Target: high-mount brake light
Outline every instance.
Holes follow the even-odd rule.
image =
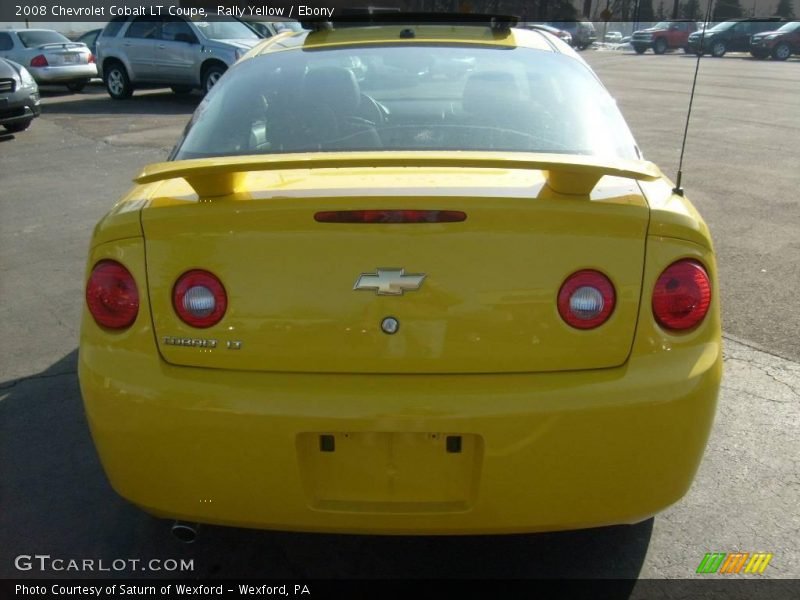
[[[404,210],[381,209],[377,210],[350,210],[322,211],[315,213],[314,218],[317,222],[326,223],[394,224],[405,223],[440,223],[461,222],[466,220],[466,213],[461,211],[445,210]]]

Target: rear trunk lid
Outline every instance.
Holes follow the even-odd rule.
[[[624,364],[630,351],[638,314],[649,209],[634,180],[605,176],[589,197],[559,195],[545,186],[545,173],[534,169],[422,168],[301,169],[246,174],[242,193],[201,202],[183,179],[173,179],[153,184],[154,194],[141,215],[146,242],[148,288],[158,346],[164,360],[175,365],[256,371],[378,373],[505,373],[607,368]],[[615,285],[617,302],[610,319],[596,330],[576,330],[567,325],[558,314],[556,299],[564,279],[580,269],[596,269],[607,275]],[[192,269],[207,269],[222,281],[229,301],[224,319],[209,329],[195,329],[182,322],[171,304],[173,286],[182,273]],[[464,222],[399,224],[319,223],[315,212],[361,209],[457,210],[468,214]],[[377,274],[379,269],[404,269],[406,274],[425,274],[420,288],[400,295],[379,295],[373,290],[353,290],[361,274]],[[380,323],[389,316],[400,322],[397,333],[383,333]]]

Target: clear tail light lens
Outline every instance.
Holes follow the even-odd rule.
[[[86,287],[86,302],[91,315],[99,325],[111,329],[124,329],[130,326],[136,319],[139,307],[139,296],[137,287],[134,279],[130,272],[120,263],[110,260],[104,260],[97,263],[93,269]]]
[[[217,277],[207,271],[199,270],[192,270],[183,274],[177,281],[173,290],[173,305],[176,312],[183,322],[193,327],[200,328],[208,328],[218,323],[224,316],[227,306],[227,296],[224,287]]]
[[[571,275],[562,285],[558,295],[558,311],[566,323],[573,327],[580,329],[593,329],[603,324],[612,314],[615,304],[615,290],[610,280],[600,272],[592,270],[582,270]]]
[[[657,280],[653,291],[652,308],[655,319],[663,327],[670,330],[688,330],[699,324],[708,312],[711,300],[711,283],[705,268],[697,261],[687,259],[678,261],[667,267]]]

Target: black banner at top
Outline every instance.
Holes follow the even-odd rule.
[[[653,23],[671,19],[687,19],[704,21],[707,14],[713,22],[734,18],[767,18],[777,15],[792,20],[800,10],[794,0],[656,0],[305,0],[1,0],[0,5],[0,28],[48,23],[89,22],[104,23],[117,16],[179,16],[209,17],[222,10],[229,14],[265,20],[300,19],[327,17],[340,18],[355,14],[403,12],[447,14],[454,22],[460,15],[497,14],[516,16],[522,21],[555,22],[561,21],[586,20],[596,23],[609,22]],[[709,2],[713,3],[708,13]]]

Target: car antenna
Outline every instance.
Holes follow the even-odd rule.
[[[712,10],[713,0],[709,0],[701,34],[699,42],[696,64],[686,119],[676,180],[676,184],[672,191],[679,196],[684,196],[684,190],[681,185],[682,181],[682,167],[684,156],[689,124],[698,75],[700,62],[704,51],[703,45],[706,29],[710,19]]]

